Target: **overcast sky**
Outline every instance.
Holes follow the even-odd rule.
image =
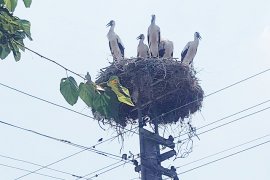
[[[186,43],[192,39],[195,31],[199,31],[202,37],[194,63],[200,83],[206,94],[210,93],[260,72],[270,67],[270,2],[266,0],[249,1],[239,0],[216,1],[212,0],[199,1],[189,0],[173,0],[169,1],[153,0],[144,1],[140,0],[133,1],[121,0],[107,1],[103,0],[95,1],[77,0],[76,2],[60,0],[49,0],[43,1],[33,0],[31,8],[26,10],[20,1],[15,13],[16,16],[29,20],[32,25],[31,30],[34,41],[25,41],[25,45],[42,54],[79,73],[84,75],[88,70],[94,78],[99,69],[109,65],[111,58],[106,35],[109,29],[104,26],[112,19],[116,21],[116,26],[115,30],[122,40],[126,49],[126,57],[135,57],[138,42],[135,38],[142,33],[146,34],[152,14],[156,14],[156,23],[161,27],[161,36],[174,42],[174,55],[178,58]],[[55,137],[71,141],[80,145],[89,146],[94,145],[102,136],[105,140],[117,134],[112,130],[102,130],[96,121],[91,119],[37,100],[4,87],[0,85],[0,120]],[[20,62],[16,62],[11,55],[6,59],[0,62],[0,82],[31,94],[70,108],[91,116],[91,112],[81,100],[73,107],[66,103],[59,90],[60,79],[66,76],[66,72],[57,66],[27,51],[25,51]],[[0,178],[6,180],[12,180],[27,173],[22,171],[1,166],[3,164],[33,171],[39,167],[1,157],[7,156],[28,161],[42,165],[46,165],[77,152],[81,149],[8,126],[0,123]],[[201,135],[200,140],[194,139],[193,151],[187,158],[168,161],[164,166],[173,165],[177,167],[201,158],[257,138],[270,134],[270,110],[262,112]],[[205,98],[201,113],[196,113],[192,120],[194,126],[199,127],[249,107],[270,99],[270,71],[209,97]],[[270,144],[264,145],[223,160],[180,175],[181,180],[215,180],[239,179],[252,180],[257,179],[270,180]],[[115,162],[115,160],[90,152],[83,152],[49,167],[78,175],[84,175]],[[102,144],[97,149],[118,155],[131,151],[135,154],[139,152],[138,136],[136,134],[125,137],[124,148],[120,154],[121,143],[116,140]],[[134,166],[126,164],[93,179],[107,180],[118,179],[129,180],[139,176],[134,171]],[[269,140],[268,136],[260,140],[190,165],[177,169],[178,174],[185,171],[230,154]],[[198,133],[270,106],[269,102],[258,107],[198,131]],[[38,172],[69,180],[76,179],[71,176],[47,170],[42,170]],[[30,180],[46,180],[52,178],[32,174],[21,179]],[[75,77],[78,82],[82,81]]]

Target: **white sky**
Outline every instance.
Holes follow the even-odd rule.
[[[152,14],[156,14],[156,23],[160,26],[162,37],[173,40],[175,48],[174,56],[179,57],[182,49],[188,41],[193,40],[193,34],[196,30],[201,33],[202,38],[194,64],[195,68],[199,71],[198,77],[201,81],[201,85],[207,94],[240,80],[269,68],[270,64],[270,4],[269,0],[247,1],[215,1],[211,0],[199,1],[188,0],[178,1],[144,0],[130,1],[121,0],[107,1],[87,1],[79,0],[75,2],[60,0],[55,1],[51,0],[43,1],[34,0],[30,9],[25,9],[21,2],[15,13],[18,17],[30,20],[32,24],[32,36],[35,41],[25,41],[27,46],[81,74],[88,72],[95,77],[99,69],[108,65],[107,59],[111,60],[110,53],[106,36],[108,29],[104,26],[113,18],[116,22],[116,31],[121,38],[126,48],[126,57],[136,56],[137,42],[136,37],[142,33],[146,33]],[[103,131],[96,121],[53,106],[18,93],[4,87],[0,86],[0,120],[11,123],[49,135],[87,146],[95,144],[100,137],[106,139],[114,135],[114,131]],[[15,62],[12,56],[0,62],[0,82],[73,109],[91,115],[89,110],[85,109],[85,105],[81,100],[73,107],[69,106],[59,92],[60,79],[66,75],[64,70],[48,62],[29,52],[22,54],[21,62]],[[193,124],[199,127],[236,112],[269,99],[270,83],[269,85],[270,71],[257,77],[205,99],[202,113],[205,119],[198,112],[193,118]],[[169,162],[171,165],[178,166],[270,133],[269,110],[244,119],[200,136],[201,141],[195,140],[193,152],[185,159],[179,159]],[[221,180],[234,179],[252,180],[257,179],[270,180],[270,158],[269,154],[270,144],[265,145],[179,176],[184,180],[217,179]],[[45,165],[81,150],[80,149],[22,131],[0,124],[0,155],[5,155]],[[50,167],[79,175],[83,175],[108,165],[115,161],[91,152],[84,152]],[[93,179],[109,180],[116,179],[123,179],[127,180],[138,177],[133,166],[127,164]],[[24,172],[0,166],[0,179],[11,180],[26,173]],[[139,152],[138,138],[136,134],[125,139],[125,146],[123,152],[131,151],[135,153]],[[121,144],[116,140],[96,147],[101,150],[119,155]],[[31,170],[35,170],[37,166],[32,166],[0,157],[0,164],[5,164]],[[181,168],[178,172],[184,171],[239,150],[242,148]],[[75,179],[70,176],[57,173],[47,170],[43,170],[39,172],[70,180]],[[22,179],[29,180],[46,180],[50,178],[32,174]],[[226,122],[269,106],[269,103],[225,121]],[[268,140],[269,137],[254,143],[249,146]]]

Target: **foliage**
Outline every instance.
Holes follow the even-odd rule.
[[[93,83],[80,83],[79,90],[79,95],[82,100],[90,107],[95,111],[99,112],[101,115],[107,118],[111,118],[118,119],[118,110],[120,102],[119,103],[115,94],[114,94],[110,88],[105,88],[105,91],[98,91],[95,84]]]
[[[119,81],[119,78],[116,76],[112,76],[108,81],[107,85],[110,87],[111,87],[112,91],[116,94],[119,101],[126,104],[131,106],[135,106],[132,101],[130,95],[129,90],[121,85]]]
[[[73,77],[70,77],[66,78],[62,78],[61,80],[60,87],[60,91],[61,93],[64,97],[67,102],[71,105],[73,105],[77,102],[79,94],[78,87],[78,86],[74,78]]]
[[[12,14],[11,12],[13,12],[17,4],[17,0],[0,0],[0,6],[1,4],[0,11],[0,59],[4,59],[10,54],[11,50],[16,61],[20,61],[21,55],[20,50],[24,51],[24,44],[23,40],[27,37],[28,39],[32,40],[31,36],[30,27],[31,25],[29,21],[22,19],[20,19]],[[29,7],[31,3],[31,0],[24,0],[25,6]]]
[[[87,106],[92,108],[93,112],[97,112],[101,115],[108,119],[113,119],[118,122],[119,116],[119,109],[122,102],[130,106],[135,106],[131,100],[128,89],[120,85],[119,80],[117,76],[113,76],[107,83],[102,85],[105,87],[101,87],[90,80],[85,83],[80,83],[79,87],[77,87],[77,83],[73,77],[63,78],[60,84],[60,91],[65,99],[69,104],[73,105],[77,102],[78,96],[84,101]]]
[[[0,3],[1,5],[6,7],[10,12],[14,12],[15,9],[17,5],[18,0],[0,0]],[[29,8],[32,2],[32,0],[23,0],[25,7]]]

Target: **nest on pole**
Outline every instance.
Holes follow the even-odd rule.
[[[105,120],[111,124],[115,123],[124,127],[128,124],[133,124],[137,122],[138,116],[138,101],[140,101],[142,113],[143,116],[147,116],[151,119],[158,119],[158,124],[163,124],[163,125],[175,123],[189,117],[192,114],[201,109],[204,93],[198,82],[199,81],[195,76],[195,71],[191,68],[173,59],[165,59],[149,58],[145,59],[136,58],[132,59],[125,59],[120,61],[114,62],[108,67],[101,69],[96,81],[97,84],[103,83],[109,80],[110,77],[114,75],[119,77],[121,84],[125,87],[129,89],[132,99],[137,106],[133,107],[123,104],[121,104],[119,111],[119,120],[109,119]]]

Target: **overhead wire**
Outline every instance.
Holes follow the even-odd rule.
[[[200,161],[204,160],[222,153],[235,149],[243,146],[254,142],[265,138],[270,136],[270,134],[268,134],[263,136],[262,136],[255,139],[250,140],[246,142],[240,144],[226,149],[206,156],[193,161],[187,163],[180,166],[176,167],[176,169],[184,167],[188,165],[193,164]]]
[[[104,156],[116,160],[122,159],[122,157],[109,153],[101,151],[92,148],[115,138],[120,135],[115,136],[97,143],[95,145],[88,147],[87,147],[73,143],[67,140],[57,138],[47,135],[41,133],[28,129],[17,126],[13,124],[2,121],[0,121],[1,124],[3,124],[25,131],[33,133],[40,136],[44,137],[61,142],[67,144],[80,148],[84,149],[80,151],[70,155],[66,157],[42,167],[34,171],[28,173],[27,175],[29,175],[38,171],[42,169],[47,168],[48,170],[48,167],[55,164],[67,159],[83,152],[88,150]],[[27,176],[25,175],[22,176],[17,178],[18,179]],[[122,134],[127,132],[128,131],[122,133]],[[128,160],[127,162],[129,162]],[[112,156],[114,157],[111,157]]]
[[[39,100],[55,106],[72,112],[78,114],[89,118],[95,120],[95,118],[86,114],[79,112],[67,107],[63,106],[47,100],[36,96],[25,92],[10,86],[4,84],[0,82],[1,87],[2,86],[10,89],[20,93]]]
[[[34,165],[36,166],[43,167],[43,165],[42,165],[28,161],[20,159],[13,157],[8,156],[0,154],[0,157],[13,160],[15,161],[22,162],[28,164]],[[73,173],[66,172],[61,170],[54,169],[49,167],[46,168],[46,169],[56,172],[72,176],[73,177],[83,177],[81,176],[77,175]],[[85,179],[84,177],[83,179]]]
[[[90,179],[93,178],[98,177],[100,175],[110,171],[119,167],[126,164],[127,162],[123,160],[119,161],[113,164],[106,166],[102,168],[89,173],[83,176],[82,177],[84,178],[92,174],[95,174],[94,176],[90,177]],[[105,170],[103,169],[108,169],[104,171],[100,173],[96,174],[94,173],[98,172],[102,170]],[[122,164],[116,166],[113,165],[119,164],[120,163]],[[112,167],[110,166],[115,166],[113,167],[109,169],[106,168]],[[78,178],[75,180],[79,180],[81,178]],[[139,158],[138,156],[136,159],[135,157],[135,160]],[[124,162],[122,163],[120,162]]]
[[[82,178],[86,179],[86,177],[91,175],[100,171],[108,168],[115,165],[121,163],[119,162],[123,162],[121,161],[123,160],[119,161],[104,167],[89,173],[77,178],[76,180],[78,180]]]
[[[15,91],[28,96],[33,98],[47,103],[61,108],[72,112],[86,117],[91,119],[96,120],[95,118],[86,114],[76,111],[72,109],[58,104],[47,100],[36,96],[25,92],[16,88],[9,86],[0,82],[0,85],[7,88]],[[137,134],[139,134],[135,131],[132,130],[136,128],[136,127],[132,129],[128,129],[121,127],[123,129],[133,133]],[[113,124],[110,126],[114,126]]]
[[[268,143],[270,143],[270,140],[266,140],[268,141],[265,141],[261,143],[255,145],[244,149],[230,154],[225,156],[209,162],[195,167],[179,173],[178,175],[184,174],[186,173],[194,170],[208,165],[219,161],[230,157],[244,152],[258,147],[264,145]]]
[[[200,135],[216,129],[224,126],[235,122],[251,116],[262,112],[270,109],[270,106],[267,107],[262,109],[249,114],[245,115],[241,117],[225,123],[220,125],[207,130],[197,134],[198,135]]]
[[[1,166],[9,168],[18,170],[28,172],[32,172],[29,170],[17,167],[4,164],[0,163],[0,167]],[[35,172],[36,173],[33,173],[38,175],[47,177],[55,179],[65,180],[66,179],[56,177],[54,176],[43,174]]]
[[[48,61],[53,63],[62,68],[66,71],[67,71],[83,79],[84,80],[86,80],[86,78],[77,73],[72,70],[71,70],[66,67],[62,65],[56,61],[43,55],[42,55],[39,53],[31,49],[20,43],[16,41],[12,41],[15,43],[22,47],[23,47],[29,51]]]
[[[123,163],[122,163],[119,165],[113,167],[104,171],[93,176],[88,179],[90,180],[92,180],[90,179],[95,178],[110,171],[115,169],[126,164],[126,162],[125,162]]]
[[[105,142],[109,140],[105,140],[104,142],[99,142],[99,143],[92,146],[88,147],[81,145],[73,143],[71,141],[63,139],[57,138],[44,134],[28,129],[20,127],[10,123],[5,122],[0,120],[0,123],[3,124],[19,129],[25,131],[36,134],[37,135],[54,140],[62,143],[66,144],[83,149],[105,156],[110,158],[110,156],[122,159],[122,157],[109,153],[94,149],[93,147],[95,147],[100,144]],[[116,158],[112,158],[113,159],[115,159]],[[111,139],[110,137],[109,139]]]
[[[238,151],[222,157],[209,162],[203,164],[195,167],[179,173],[176,175],[179,175],[187,173],[200,168],[211,164],[225,159],[230,157],[233,156],[237,155],[244,152],[258,147],[264,145],[268,143],[270,143],[270,140],[269,140],[262,142],[244,149]],[[164,178],[164,180],[171,179],[169,178]]]
[[[217,126],[204,131],[199,133],[196,133],[196,136],[200,136],[198,135],[204,134],[211,131],[222,127],[238,121],[243,119],[254,115],[270,109],[270,106],[267,107],[262,109],[249,114],[243,116],[230,121]],[[188,140],[190,138],[186,138],[182,140],[179,143],[182,141]]]
[[[241,110],[239,111],[224,117],[209,123],[200,127],[196,128],[196,131],[200,129],[202,129],[209,126],[222,121],[224,120],[232,117],[247,111],[259,106],[260,106],[269,102],[270,102],[270,100],[266,100],[266,101],[261,102],[257,104]],[[179,138],[177,137],[183,136],[187,134],[192,132],[193,131],[189,131],[181,135],[176,136],[173,138]]]

